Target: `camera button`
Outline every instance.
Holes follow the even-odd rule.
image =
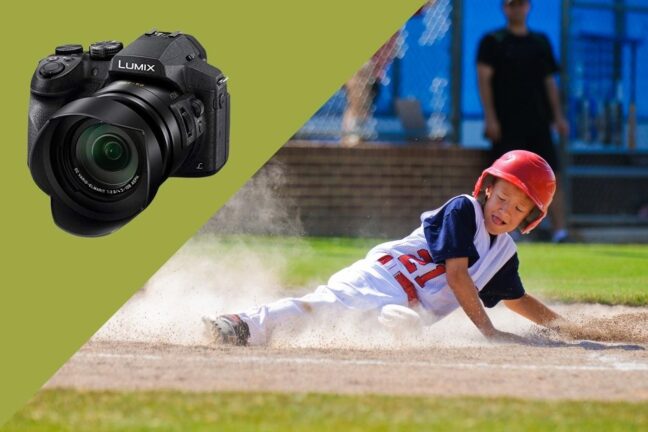
[[[55,51],[57,55],[67,55],[78,54],[83,53],[83,46],[78,44],[70,44],[66,45],[57,46]]]
[[[42,66],[39,71],[42,76],[48,78],[55,76],[61,73],[65,68],[63,64],[57,61],[49,61]]]

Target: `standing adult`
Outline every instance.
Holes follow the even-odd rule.
[[[477,58],[477,71],[480,96],[484,111],[485,129],[484,134],[492,143],[492,160],[511,150],[524,149],[541,155],[551,166],[558,177],[558,186],[550,214],[553,227],[553,241],[560,242],[568,239],[563,192],[561,188],[559,156],[552,139],[551,129],[552,124],[563,137],[568,134],[569,126],[563,114],[557,85],[554,76],[559,70],[550,42],[545,34],[529,30],[526,22],[531,6],[529,0],[503,0],[502,9],[507,21],[506,27],[490,32],[481,38]]]

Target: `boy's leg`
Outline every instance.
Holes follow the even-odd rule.
[[[316,291],[299,298],[285,298],[242,313],[238,314],[244,322],[248,324],[250,335],[248,342],[251,345],[261,345],[267,343],[272,331],[280,325],[286,328],[294,328],[302,324],[304,320],[315,313],[330,313],[336,310],[345,309],[331,289],[326,286],[319,286]]]
[[[407,295],[402,288],[389,283],[381,276],[369,271],[373,262],[363,260],[348,268],[342,270],[331,277],[327,285],[319,286],[316,291],[299,298],[285,298],[235,315],[242,323],[245,328],[240,330],[238,322],[229,333],[250,335],[241,345],[261,345],[267,342],[273,330],[278,327],[300,329],[304,321],[318,314],[346,314],[351,311],[378,311],[386,304],[408,305]]]
[[[286,298],[240,313],[228,315],[222,315],[216,318],[203,317],[203,320],[217,341],[227,344],[238,345],[262,345],[266,344],[273,330],[279,326],[292,328],[296,328],[306,319],[315,312],[320,313],[326,313],[337,308],[343,308],[335,294],[326,286],[320,286],[316,291],[299,298]]]

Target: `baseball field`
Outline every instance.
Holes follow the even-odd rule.
[[[201,316],[235,311],[285,296],[309,292],[335,272],[361,257],[380,240],[242,236],[220,237],[204,234],[191,240],[51,378],[41,391],[2,429],[7,431],[220,430],[417,430],[647,430],[648,422],[648,246],[520,244],[521,274],[527,291],[549,302],[561,314],[586,325],[589,330],[566,339],[544,332],[499,305],[488,312],[498,328],[527,336],[530,345],[492,344],[483,340],[461,310],[419,333],[405,329],[397,332],[341,317],[278,332],[268,347],[221,347],[211,345],[202,328]]]

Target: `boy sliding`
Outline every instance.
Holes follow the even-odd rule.
[[[289,320],[298,322],[314,312],[342,313],[355,311],[379,313],[386,306],[395,305],[422,310],[428,323],[438,321],[460,306],[487,339],[497,341],[524,342],[522,337],[495,329],[483,306],[490,308],[502,300],[509,309],[542,326],[557,327],[561,317],[525,291],[518,273],[519,263],[515,243],[508,234],[517,228],[524,234],[535,228],[546,215],[556,189],[555,175],[547,162],[535,153],[516,149],[505,154],[484,171],[476,183],[472,196],[462,195],[452,198],[438,209],[421,214],[421,225],[406,238],[381,244],[369,251],[365,258],[331,276],[327,284],[300,298],[286,298],[245,312],[203,319],[217,342],[236,345],[261,345],[267,343],[274,328]]]

